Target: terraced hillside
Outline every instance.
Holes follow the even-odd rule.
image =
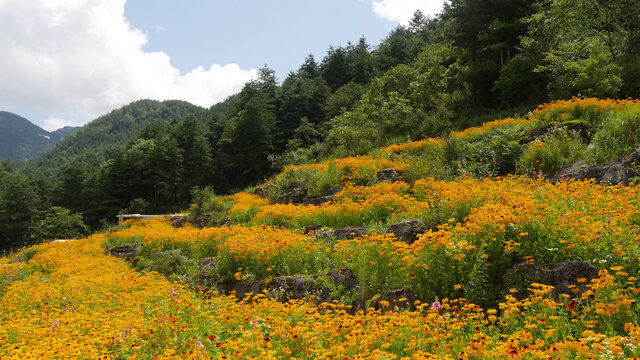
[[[640,356],[640,285],[640,191],[636,162],[640,116],[639,101],[575,99],[543,105],[523,118],[498,120],[441,138],[398,144],[361,156],[290,167],[258,187],[229,196],[216,196],[205,189],[197,195],[186,223],[157,220],[128,223],[121,229],[75,241],[44,243],[1,259],[0,358],[245,358],[320,359],[366,358],[381,359],[472,359],[627,358]],[[597,180],[582,180],[583,175],[598,173]]]

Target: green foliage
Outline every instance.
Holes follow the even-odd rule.
[[[522,125],[503,126],[479,137],[475,136],[470,136],[463,138],[447,138],[443,146],[444,156],[447,162],[446,166],[456,175],[469,174],[477,177],[506,175],[515,171],[517,162],[523,150],[523,142],[525,135],[525,130]]]
[[[137,136],[138,132],[153,121],[158,120],[166,122],[173,118],[182,118],[190,114],[202,115],[204,109],[186,102],[173,100],[161,102],[152,100],[140,100],[113,111],[92,121],[62,141],[51,151],[31,162],[30,166],[50,177],[59,176],[69,164],[79,161],[102,162],[111,158],[116,150],[124,146]]]
[[[549,135],[544,139],[533,142],[529,146],[523,153],[518,163],[519,168],[525,173],[542,175],[548,178],[553,177],[563,167],[571,164],[582,157],[585,147],[579,135],[575,133],[564,130],[560,130]]]
[[[188,220],[192,220],[196,219],[200,215],[210,212],[218,210],[215,204],[216,195],[212,186],[201,187],[197,186],[191,189],[192,204],[189,210]]]
[[[28,248],[23,250],[18,254],[17,259],[22,262],[27,262],[33,258],[38,251],[36,248]]]
[[[633,110],[618,112],[610,115],[602,124],[602,125],[593,136],[592,141],[592,146],[588,147],[587,156],[592,163],[603,163],[608,162],[625,155],[629,154],[637,149],[640,145],[640,110],[637,108]]]
[[[82,214],[76,213],[72,213],[67,209],[56,206],[55,205],[40,223],[38,231],[40,239],[46,240],[57,239],[66,239],[79,238],[89,234],[89,228],[83,223]]]
[[[40,218],[43,211],[42,207],[46,205],[46,201],[30,178],[16,170],[8,171],[0,168],[0,247],[6,249],[23,246],[34,242],[34,225]]]
[[[618,94],[622,84],[621,74],[623,69],[613,61],[613,57],[607,51],[604,44],[594,39],[586,39],[582,41],[578,40],[561,42],[556,49],[548,53],[545,59],[545,64],[537,67],[533,71],[542,72],[549,71],[551,80],[549,85],[552,97],[557,98],[568,98],[577,94],[582,94],[589,97],[614,97]]]
[[[416,140],[429,135],[434,135],[447,126],[451,115],[448,106],[453,98],[445,93],[448,86],[459,81],[459,66],[455,63],[445,67],[451,55],[451,49],[445,45],[427,46],[421,53],[413,66],[401,65],[395,67],[373,80],[368,90],[351,111],[344,112],[333,119],[326,138],[328,149],[340,155],[365,153],[376,147],[382,146],[401,139],[408,140]]]
[[[150,204],[145,200],[141,198],[137,198],[129,202],[129,207],[125,208],[120,211],[120,214],[143,214],[145,210],[149,207]]]
[[[331,119],[346,111],[350,111],[366,91],[366,87],[355,82],[349,82],[332,93],[327,100],[326,106],[327,110],[327,118]]]

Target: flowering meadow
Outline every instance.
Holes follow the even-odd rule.
[[[524,144],[517,160],[521,170],[510,175],[481,177],[471,170],[446,180],[439,166],[447,162],[446,147],[453,141],[479,149],[472,141],[506,129],[531,129],[574,119],[591,124],[595,138],[608,117],[623,118],[636,109],[637,101],[577,99],[544,105],[522,118],[500,120],[450,135],[448,139],[433,139],[390,146],[367,155],[290,167],[261,186],[264,196],[248,192],[210,198],[206,203],[192,205],[202,212],[213,211],[226,223],[219,227],[197,228],[188,223],[179,228],[162,219],[128,223],[118,230],[74,241],[44,243],[0,259],[0,359],[56,358],[259,359],[618,359],[640,357],[640,186],[602,185],[592,180],[549,183],[541,162],[525,161],[539,145]],[[216,259],[205,275],[232,284],[297,275],[309,278],[339,269],[351,269],[359,285],[350,295],[343,289],[332,289],[335,300],[317,305],[310,298],[282,301],[260,292],[241,299],[221,293],[201,278],[202,265],[206,259]],[[569,285],[572,294],[554,295],[552,286],[534,282],[507,286],[506,272],[518,263],[544,266],[573,260],[588,261],[598,269],[596,278]],[[270,201],[293,185],[305,185],[314,196],[335,185],[341,188],[331,201],[318,205],[281,204]],[[422,219],[425,227],[414,242],[406,242],[385,231],[389,225],[408,219]],[[107,254],[105,249],[122,245],[135,246],[139,258],[128,262]],[[377,301],[381,294],[392,289],[406,289],[415,295],[415,300]],[[326,230],[365,225],[367,232],[349,239],[335,237]],[[376,172],[391,166],[407,177],[395,182],[376,180]]]

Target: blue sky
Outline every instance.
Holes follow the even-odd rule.
[[[276,76],[281,80],[291,71],[301,65],[306,55],[312,53],[319,62],[330,45],[345,45],[349,41],[356,42],[364,35],[370,45],[379,43],[397,23],[375,15],[370,2],[347,0],[332,0],[316,1],[294,0],[266,1],[262,0],[216,1],[128,0],[125,9],[125,15],[132,24],[146,33],[149,40],[145,50],[164,51],[171,56],[172,64],[184,72],[207,63],[227,64],[236,63],[242,68],[259,68],[266,64],[276,71]]]
[[[295,71],[311,52],[319,63],[330,45],[340,46],[364,36],[370,45],[375,46],[399,23],[405,23],[418,8],[429,15],[441,11],[443,0],[181,0],[0,0],[0,110],[14,112],[51,131],[66,125],[80,125],[138,99],[181,99],[206,108],[239,91],[265,64],[276,71],[276,76],[281,82],[290,71]]]

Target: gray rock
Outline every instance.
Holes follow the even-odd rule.
[[[338,239],[352,239],[359,236],[363,235],[367,233],[369,229],[365,227],[359,226],[351,226],[340,229],[333,230],[333,235]]]
[[[320,225],[308,225],[304,227],[303,232],[305,234],[309,234],[318,230],[322,228],[322,226]]]
[[[348,268],[343,268],[341,269],[333,270],[328,272],[327,275],[332,283],[337,286],[342,286],[345,290],[350,291],[355,291],[357,288],[359,283],[353,274],[352,270]]]
[[[593,179],[600,183],[605,183],[611,185],[617,185],[619,184],[628,185],[632,178],[640,176],[640,155],[637,151],[633,153],[615,160],[609,163],[597,165],[588,166],[583,162],[577,162],[560,170],[551,180],[552,184],[564,179],[574,179],[578,180]]]
[[[238,300],[243,300],[250,291],[254,295],[263,293],[268,297],[283,302],[293,299],[301,300],[306,299],[318,305],[324,302],[332,302],[330,289],[321,285],[317,276],[309,278],[295,275],[293,276],[284,276],[276,277],[266,280],[216,284],[218,291],[228,295],[234,293]],[[326,274],[330,281],[336,286],[342,286],[344,290],[351,292],[356,290],[358,282],[353,275],[351,269],[338,269],[330,272]]]
[[[179,217],[181,218],[174,219],[171,224],[174,228],[179,228],[183,226],[187,221],[185,217]]]
[[[263,286],[263,281],[257,280],[259,281],[248,281],[232,283],[225,283],[217,284],[218,291],[226,295],[234,294],[238,300],[244,300],[250,292],[253,296],[262,292]]]
[[[137,249],[135,245],[131,244],[124,244],[126,245],[121,245],[107,250],[109,255],[121,258],[128,261],[131,261],[135,259],[137,255]]]
[[[295,275],[297,276],[288,276],[276,277],[267,283],[264,289],[268,290],[268,296],[282,302],[285,302],[292,299],[302,299],[310,297],[313,287],[314,281],[305,277]]]
[[[200,272],[202,273],[206,273],[212,270],[216,267],[218,262],[217,257],[205,257],[200,260]]]
[[[408,309],[413,310],[416,308],[414,303],[417,299],[416,295],[408,288],[403,288],[401,289],[395,289],[383,292],[379,297],[372,301],[371,306],[375,309],[383,311],[389,311],[387,310],[395,311],[396,306],[400,310]],[[380,302],[386,301],[389,305],[385,306]]]
[[[192,223],[196,228],[201,228],[210,227],[210,225],[211,221],[212,223],[213,215],[209,214],[202,214],[197,217]]]
[[[305,203],[307,199],[307,189],[303,187],[298,187],[300,188],[295,188],[291,191],[277,198],[275,201],[276,204],[289,204],[300,205]]]
[[[266,198],[267,196],[266,190],[260,187],[258,187],[252,192],[256,195],[257,195],[262,198]]]
[[[341,187],[334,187],[336,188],[331,188],[324,192],[322,196],[316,198],[312,198],[307,201],[308,204],[316,205],[320,205],[326,203],[331,202],[337,193],[338,194],[343,188]]]
[[[404,220],[390,226],[385,232],[394,234],[398,240],[406,242],[407,244],[411,244],[416,241],[418,234],[423,233],[427,230],[424,221],[420,219],[411,219],[409,220]]]
[[[598,277],[598,269],[590,263],[585,261],[570,261],[567,262],[537,266],[524,263],[517,264],[506,271],[503,277],[504,283],[504,291],[507,292],[513,287],[519,291],[513,295],[518,299],[522,299],[529,295],[528,289],[533,282],[555,287],[550,296],[557,298],[561,294],[567,294],[573,297],[579,297],[586,289],[586,285],[588,285],[592,279]],[[577,290],[573,292],[569,285],[575,285]],[[578,278],[584,278],[585,282],[579,283]]]
[[[399,173],[393,168],[387,168],[377,172],[377,176],[378,182],[383,182],[387,181],[392,182],[399,181],[400,177]]]

